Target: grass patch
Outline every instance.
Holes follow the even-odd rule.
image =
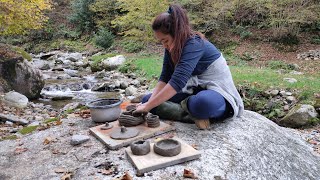
[[[0,138],[0,141],[9,140],[16,140],[18,137],[15,135],[10,135],[5,137],[4,136],[1,140]]]
[[[160,75],[162,67],[162,60],[158,57],[141,57],[143,58],[138,58],[133,61],[139,71],[140,69],[144,75],[149,79],[156,77],[157,77]]]
[[[29,126],[25,127],[20,130],[19,129],[19,133],[23,135],[28,134],[32,132],[37,129],[38,126]]]
[[[47,124],[48,123],[54,122],[59,120],[59,118],[55,117],[56,118],[52,118],[45,120],[47,121],[43,122]]]
[[[262,69],[254,68],[246,66],[241,67],[231,66],[231,70],[233,75],[233,78],[236,84],[250,84],[256,88],[263,90],[269,89],[271,87],[275,87],[283,89],[292,90],[298,90],[300,94],[300,98],[299,99],[307,102],[313,100],[313,94],[319,91],[320,87],[320,75],[310,76],[304,75],[284,74],[280,74],[273,70],[268,68]],[[294,83],[290,83],[282,79],[291,77],[289,78],[295,78],[298,82]]]

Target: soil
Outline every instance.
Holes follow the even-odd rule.
[[[296,45],[288,45],[286,46],[282,44],[274,42],[271,42],[267,40],[263,40],[265,37],[259,35],[264,32],[255,32],[255,37],[245,40],[241,40],[240,36],[236,36],[234,35],[228,34],[228,39],[230,39],[238,44],[234,51],[234,54],[240,56],[240,57],[247,53],[255,57],[254,61],[249,61],[248,64],[257,67],[265,67],[269,61],[282,61],[288,64],[297,64],[299,67],[299,71],[309,75],[315,74],[319,75],[320,69],[320,60],[306,60],[298,59],[296,55],[307,52],[310,50],[320,50],[320,44],[314,44],[310,43],[310,34],[305,35],[301,35],[300,39],[300,43]]]

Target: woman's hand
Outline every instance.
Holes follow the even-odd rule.
[[[134,116],[143,116],[147,114],[148,114],[148,113],[150,110],[147,105],[147,103],[143,103],[145,104],[141,104],[137,105],[137,107],[135,111],[133,113]]]

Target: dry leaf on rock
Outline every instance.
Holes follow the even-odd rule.
[[[71,180],[72,176],[73,176],[72,173],[68,173],[64,174],[61,178],[61,180]]]
[[[63,121],[59,120],[55,122],[55,125],[61,125],[63,123],[61,122]]]
[[[104,175],[109,175],[113,174],[114,170],[113,172],[113,169],[107,169],[109,170],[104,169],[99,172],[102,173]]]
[[[48,137],[46,137],[43,143],[45,145],[49,144],[54,141],[54,138]]]
[[[68,171],[64,168],[55,168],[54,171],[56,173],[64,173]]]
[[[191,145],[194,149],[198,150],[198,148],[199,148],[197,144],[191,144]]]
[[[27,151],[28,149],[27,148],[19,147],[15,149],[14,154],[16,154],[17,155],[22,153],[23,152]]]
[[[115,180],[133,180],[133,179],[127,171],[122,177],[114,179]]]
[[[194,173],[190,170],[188,169],[184,169],[183,177],[188,178],[194,179],[198,179],[198,177],[196,177]]]

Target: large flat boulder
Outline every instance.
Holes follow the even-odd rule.
[[[46,130],[34,132],[33,134],[23,137],[17,142],[13,140],[0,141],[0,177],[11,179],[60,179],[63,175],[54,171],[62,168],[73,172],[74,179],[114,179],[127,172],[135,179],[147,180],[154,179],[174,180],[183,178],[183,169],[190,169],[202,180],[225,179],[231,180],[246,179],[320,179],[320,156],[314,153],[311,147],[302,139],[297,131],[279,126],[261,115],[250,111],[245,111],[243,117],[213,124],[211,129],[204,131],[198,130],[194,124],[185,124],[178,122],[173,123],[177,130],[176,136],[198,149],[201,153],[200,159],[156,170],[143,177],[136,177],[136,171],[126,156],[124,148],[114,151],[107,151],[102,143],[92,136],[90,141],[79,146],[73,146],[69,143],[72,138],[71,132],[87,135],[89,127],[93,126],[91,121],[80,119],[76,116],[63,119],[61,125],[52,127]],[[118,176],[111,170],[110,176],[102,174],[99,164],[106,164],[117,168]],[[48,144],[44,143],[48,138],[57,140]],[[24,152],[16,153],[17,148],[26,148]],[[68,126],[71,122],[74,126]]]

